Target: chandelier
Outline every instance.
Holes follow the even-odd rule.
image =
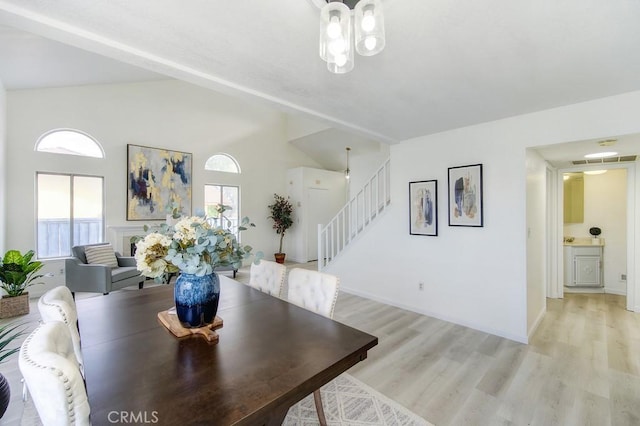
[[[349,153],[351,149],[350,147],[346,147],[346,164],[345,177],[346,179],[350,179],[350,174],[351,172],[349,166]]]
[[[321,7],[320,20],[320,30],[319,49],[320,57],[327,62],[328,70],[333,73],[342,74],[351,71],[354,67],[354,46],[357,53],[363,56],[372,56],[382,51],[385,45],[384,19],[380,0],[322,0],[328,2]]]

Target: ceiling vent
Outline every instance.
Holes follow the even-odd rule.
[[[624,162],[635,162],[637,157],[636,155],[626,155],[628,156],[609,157],[605,158],[587,159],[571,161],[573,165],[599,164],[619,163]]]

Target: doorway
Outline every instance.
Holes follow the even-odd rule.
[[[555,246],[556,250],[555,257],[549,256],[552,261],[550,267],[555,273],[548,289],[549,297],[563,298],[565,287],[564,237],[589,237],[588,228],[604,223],[602,236],[605,240],[604,251],[604,292],[625,295],[627,309],[633,311],[635,304],[635,207],[636,201],[635,190],[635,163],[602,166],[598,169],[610,171],[609,178],[615,174],[619,175],[615,190],[624,201],[626,206],[612,206],[607,200],[611,187],[598,188],[596,176],[584,175],[591,184],[590,192],[604,194],[601,199],[591,199],[585,206],[585,216],[583,225],[575,224],[566,226],[564,222],[564,184],[563,175],[567,173],[581,173],[595,168],[577,167],[557,170],[556,179],[556,191],[555,214],[551,211],[551,215],[556,217],[555,227],[551,226],[550,233],[553,237],[547,247]],[[604,217],[608,212],[615,211],[616,208],[622,208],[626,217],[621,224],[616,225],[615,221]],[[609,233],[609,240],[607,243],[607,233]],[[616,229],[617,225],[624,229]],[[550,202],[549,209],[553,207]]]

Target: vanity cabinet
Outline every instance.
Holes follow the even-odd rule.
[[[566,245],[564,248],[564,285],[570,287],[603,287],[603,272],[602,268],[603,246],[576,246]]]

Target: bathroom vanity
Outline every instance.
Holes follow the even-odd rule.
[[[575,238],[573,242],[564,242],[564,285],[568,287],[587,287],[592,288],[597,287],[601,288],[604,286],[603,273],[603,257],[604,239],[598,239],[596,243],[590,238]]]

